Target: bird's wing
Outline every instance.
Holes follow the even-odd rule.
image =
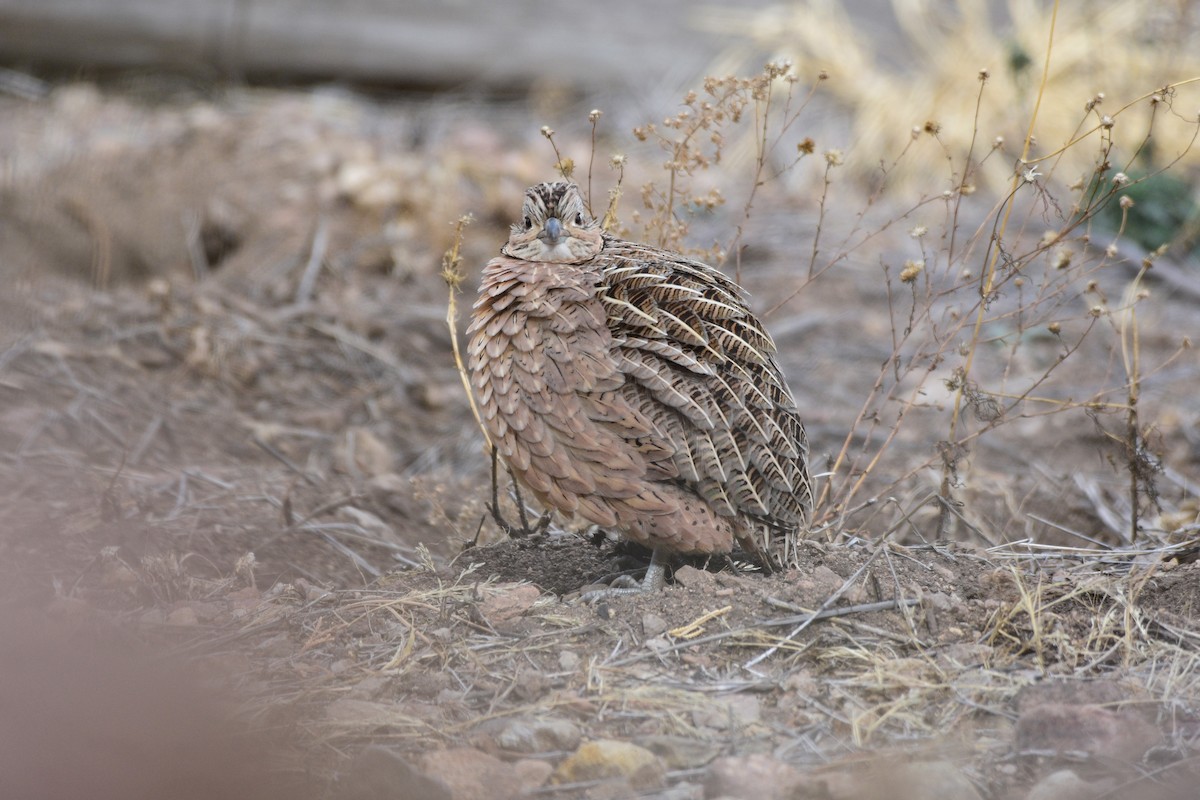
[[[609,239],[601,255],[601,296],[617,368],[626,378],[616,393],[653,425],[653,438],[670,449],[678,480],[686,483],[723,516],[749,515],[773,527],[793,529],[802,524],[812,501],[807,468],[807,443],[795,404],[776,361],[774,342],[750,310],[739,287],[716,270],[700,262],[649,247]]]

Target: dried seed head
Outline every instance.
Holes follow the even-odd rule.
[[[1136,204],[1129,195],[1122,195],[1119,200],[1119,205],[1121,209],[1126,209],[1130,208]]]
[[[988,68],[980,68],[978,72],[978,79],[983,82],[986,82],[990,76],[990,72]]]
[[[547,138],[552,138],[555,133],[555,131],[548,126],[543,125],[540,130],[540,131],[543,136]]]
[[[1061,326],[1059,322],[1053,322],[1049,324],[1048,329],[1051,333],[1055,335],[1059,335],[1061,331]]]
[[[1106,129],[1110,129],[1115,125],[1114,121],[1112,117],[1108,115],[1104,115],[1101,119],[1101,127]]]
[[[768,62],[763,73],[769,78],[776,78],[784,76],[791,69],[792,65],[791,61],[786,59],[778,62]]]
[[[993,397],[989,395],[977,394],[971,398],[971,405],[976,419],[986,422],[991,422],[1000,419],[1003,415],[1003,410],[998,401]]]
[[[835,167],[843,165],[843,154],[841,150],[833,149],[825,151],[824,156],[827,163],[830,167]]]
[[[1053,267],[1058,270],[1065,269],[1070,266],[1074,254],[1072,250],[1064,247],[1059,249],[1056,253],[1053,263]]]
[[[908,232],[911,238],[918,239],[926,235],[927,231],[927,227],[923,225],[916,225]]]
[[[592,124],[596,123],[603,114],[602,110],[598,109],[592,109],[588,115],[588,119]]]
[[[941,124],[933,120],[927,120],[923,126],[923,131],[931,135],[937,135],[941,129]]]
[[[922,260],[905,260],[904,267],[899,276],[902,283],[910,283],[914,282],[919,274],[923,271],[926,263]]]
[[[1123,172],[1118,172],[1113,175],[1111,181],[1116,186],[1123,186],[1129,183],[1129,177]]]
[[[811,137],[807,137],[799,143],[798,142],[797,148],[799,152],[811,155],[815,149],[815,142]]]

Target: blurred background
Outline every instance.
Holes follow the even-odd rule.
[[[30,374],[12,381],[0,416],[16,507],[48,492],[34,516],[88,513],[98,492],[124,492],[126,512],[160,525],[203,512],[227,519],[189,529],[226,567],[251,548],[276,575],[297,567],[303,547],[316,548],[307,575],[376,574],[414,559],[418,541],[448,556],[477,531],[488,469],[451,353],[442,265],[464,214],[457,327],[462,330],[481,266],[501,245],[524,188],[570,162],[598,208],[619,184],[618,229],[636,239],[663,234],[655,200],[681,141],[699,142],[672,202],[673,241],[738,275],[775,335],[821,466],[831,473],[827,512],[841,514],[875,492],[897,492],[913,504],[949,479],[970,502],[968,535],[996,545],[1017,536],[1127,536],[1130,498],[1120,435],[1087,417],[1100,406],[1115,415],[1130,386],[1123,299],[1147,256],[1158,260],[1141,289],[1158,304],[1138,317],[1155,379],[1142,386],[1142,412],[1160,418],[1153,458],[1194,467],[1196,361],[1178,348],[1197,318],[1197,129],[1200,17],[1196,2],[1096,2],[1086,8],[1027,0],[875,0],[775,3],[496,3],[359,0],[334,6],[314,0],[38,0],[0,0],[0,268],[9,291],[0,296],[0,346]],[[336,537],[264,536],[258,526],[303,492],[314,509],[333,491],[368,492],[374,505],[342,523],[375,553],[366,556]],[[1008,195],[1021,186],[994,309],[973,334],[979,283]],[[955,375],[967,353],[981,353],[968,391],[976,416],[958,431]],[[958,463],[938,441],[980,437],[979,458]],[[262,504],[226,504],[246,479],[263,488]],[[751,82],[769,60],[791,66],[756,90]],[[1048,410],[1064,410],[1074,426],[1049,425]],[[1077,350],[1078,372],[1050,367]],[[1027,518],[1009,487],[1041,510]],[[1038,120],[1022,167],[1023,141],[1036,110]],[[140,547],[170,542],[148,528]],[[1042,74],[1052,28],[1054,56]],[[214,481],[187,479],[193,467]]]
[[[707,21],[715,11],[734,15],[745,25],[759,19],[763,9],[783,10],[787,6],[759,0],[734,5],[668,0],[648,6],[625,0],[606,4],[528,0],[499,4],[453,0],[350,0],[334,8],[315,0],[207,0],[193,3],[144,0],[47,0],[38,3],[7,0],[0,8],[0,47],[7,61],[74,71],[79,69],[176,71],[209,80],[340,80],[422,90],[479,89],[520,92],[544,84],[594,91],[627,90],[639,95],[662,83],[685,86],[709,69],[716,55],[731,45],[732,28]],[[889,0],[855,0],[838,5],[866,35],[894,35],[898,25]],[[782,34],[765,18],[759,26],[763,33]]]

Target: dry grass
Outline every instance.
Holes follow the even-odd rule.
[[[712,737],[713,711],[737,696],[761,697],[761,715],[738,721],[734,705],[727,734],[743,742],[767,740],[791,762],[811,768],[899,742],[920,742],[925,754],[969,765],[985,784],[1007,759],[1037,757],[1011,753],[1016,698],[1037,680],[1113,680],[1127,692],[1125,700],[1165,732],[1164,748],[1189,753],[1189,725],[1170,722],[1195,711],[1200,637],[1192,620],[1163,621],[1152,575],[1163,568],[1165,552],[1143,551],[1122,556],[1133,569],[1112,570],[1111,557],[1059,548],[1022,552],[923,551],[888,545],[867,552],[850,548],[847,562],[866,567],[877,558],[898,581],[894,588],[899,603],[843,606],[841,614],[773,617],[740,590],[729,605],[687,621],[717,630],[694,637],[694,624],[645,637],[619,623],[600,622],[590,610],[544,598],[526,604],[518,622],[489,618],[491,599],[520,591],[519,586],[478,579],[469,568],[456,574],[427,568],[365,590],[333,593],[282,615],[301,633],[300,668],[284,692],[277,683],[257,699],[262,720],[308,707],[310,734],[336,752],[368,742],[385,742],[408,751],[472,743],[482,730],[499,731],[509,719],[575,719],[597,738],[662,735],[704,740]],[[955,613],[934,601],[916,599],[916,579],[929,563],[959,569],[964,558],[980,570],[984,592]],[[862,592],[870,582],[862,571],[848,584]],[[263,636],[260,620],[247,624],[248,635]],[[766,592],[789,592],[786,583],[770,583]],[[428,687],[422,682],[431,674],[450,676]],[[812,623],[783,635],[800,618]],[[755,670],[737,667],[751,654]],[[397,705],[388,698],[398,694],[409,699]],[[841,589],[819,605],[833,605]],[[616,621],[636,610],[620,608]],[[969,739],[958,745],[952,730]],[[327,665],[343,664],[332,677]]]

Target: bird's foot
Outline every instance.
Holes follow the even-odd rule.
[[[643,580],[639,583],[634,582],[627,576],[622,576],[614,581],[612,585],[606,588],[585,592],[579,598],[585,603],[592,604],[613,597],[660,591],[665,585],[665,563],[660,552],[656,548]]]
[[[519,526],[509,523],[504,517],[500,509],[498,471],[499,471],[498,452],[492,447],[491,459],[492,497],[491,503],[485,503],[485,507],[489,510],[499,529],[511,538],[517,539],[539,535],[547,529],[553,516],[553,511],[548,509],[543,513],[534,526],[530,525],[525,506],[516,477],[510,467],[508,471],[515,495],[514,500],[520,520]]]

